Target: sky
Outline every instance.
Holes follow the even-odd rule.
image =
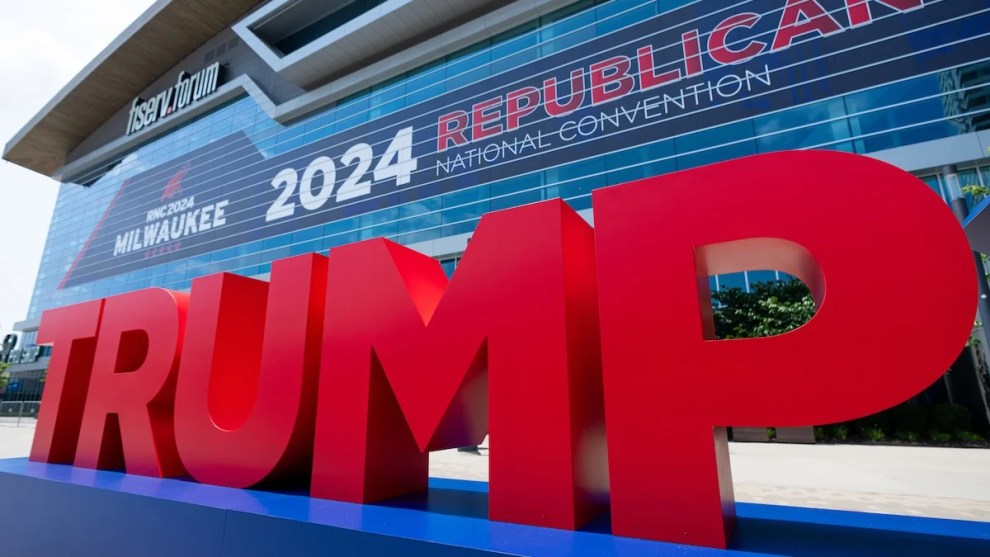
[[[0,12],[0,144],[5,144],[70,80],[120,33],[152,4],[153,0],[32,0],[25,2],[3,2]],[[2,160],[0,164],[0,304],[0,335],[10,332],[14,322],[23,320],[26,316],[59,185],[49,178]]]

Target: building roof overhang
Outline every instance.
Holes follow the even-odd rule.
[[[212,37],[241,18],[260,4],[263,0],[158,0],[108,46],[45,105],[5,146],[3,159],[51,177],[66,164],[68,154],[100,126],[153,82]]]

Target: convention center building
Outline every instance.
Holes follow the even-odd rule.
[[[452,273],[482,214],[559,196],[591,221],[591,192],[597,188],[765,152],[796,149],[830,149],[873,156],[917,175],[948,202],[965,196],[962,186],[990,184],[990,3],[976,0],[159,0],[94,59],[7,143],[2,158],[62,182],[27,316],[18,326],[30,351],[41,313],[47,309],[153,286],[186,291],[194,278],[220,271],[267,279],[272,260],[382,236],[436,258]],[[773,269],[711,278],[714,289],[779,278]]]

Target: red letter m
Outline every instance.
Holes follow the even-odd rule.
[[[606,490],[605,475],[601,385],[592,228],[560,200],[485,215],[450,285],[436,261],[386,240],[372,240],[331,250],[312,487],[313,496],[367,503],[427,488],[428,452],[480,443],[491,426],[490,519],[562,528],[578,528],[595,514],[594,492]]]

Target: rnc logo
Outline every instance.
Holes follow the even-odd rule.
[[[194,280],[190,294],[149,289],[47,311],[42,318],[38,341],[55,345],[31,459],[238,487],[289,480],[309,485],[311,496],[366,504],[427,488],[428,451],[475,444],[491,432],[489,517],[493,520],[575,530],[609,507],[613,534],[724,548],[735,515],[725,430],[729,426],[803,426],[858,418],[899,403],[934,382],[958,355],[971,330],[977,297],[972,251],[952,213],[926,185],[898,169],[864,157],[830,152],[792,152],[753,157],[594,191],[594,229],[558,199],[484,215],[457,272],[449,283],[437,261],[381,238],[273,263],[270,283],[223,273]],[[801,278],[814,295],[818,312],[807,324],[787,334],[757,339],[714,340],[708,276],[749,269],[776,269]]]

